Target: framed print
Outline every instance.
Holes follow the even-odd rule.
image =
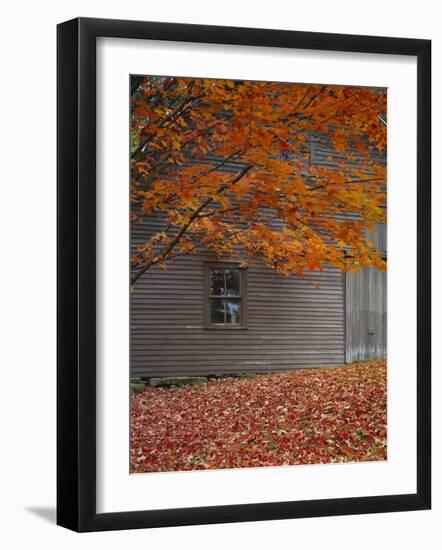
[[[57,523],[78,532],[429,509],[431,504],[430,379],[430,40],[80,18],[58,25],[58,422]]]

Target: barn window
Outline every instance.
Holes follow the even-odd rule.
[[[245,309],[246,297],[246,273],[244,269],[240,268],[239,264],[232,264],[211,264],[206,266],[206,287],[207,291],[205,316],[207,328],[246,328],[246,313]]]

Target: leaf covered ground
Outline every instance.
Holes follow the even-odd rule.
[[[260,375],[250,378],[226,378],[214,379],[197,386],[185,386],[178,388],[149,388],[131,398],[131,472],[149,472],[327,463],[339,462],[387,460],[386,430],[387,396],[387,374],[385,361],[379,360],[326,369],[316,369]]]

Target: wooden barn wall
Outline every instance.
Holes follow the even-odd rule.
[[[204,327],[204,260],[214,260],[211,256],[201,254],[178,258],[166,270],[156,269],[152,276],[145,276],[138,280],[130,297],[131,376],[150,376],[184,374],[200,374],[283,370],[329,364],[337,364],[345,362],[344,321],[344,295],[343,276],[337,269],[329,268],[307,275],[303,278],[282,276],[258,262],[249,263],[247,278],[247,297],[248,329],[208,329]],[[150,234],[156,224],[161,228],[161,222],[152,218],[131,235],[135,246]]]
[[[357,272],[349,273],[345,276],[345,350],[346,362],[380,358],[386,357],[387,351],[387,274],[372,268],[365,268]],[[314,136],[311,142],[311,162],[332,169],[337,169],[337,161],[342,160],[338,152],[334,151],[324,136]],[[387,230],[385,225],[377,224],[374,232],[368,232],[368,236],[379,250],[383,251],[387,257]],[[372,157],[381,162],[386,162],[385,152],[372,151]],[[359,166],[363,159],[353,150],[354,162],[346,164],[350,166]],[[348,213],[347,217],[357,219],[355,213]],[[368,166],[364,171],[370,175]]]
[[[338,270],[331,268],[308,274],[303,278],[282,276],[258,262],[249,262],[247,302],[248,328],[239,330],[217,330],[204,328],[204,261],[214,261],[213,257],[203,254],[180,258],[168,265],[168,270],[156,269],[152,276],[144,276],[138,280],[130,296],[131,376],[146,376],[248,372],[295,369],[313,366],[336,364],[361,358],[382,356],[386,347],[385,298],[385,277],[370,269],[345,278]],[[309,162],[333,168],[341,158],[324,139],[311,138]],[[131,243],[133,247],[146,241],[149,236],[164,227],[160,219],[150,216],[131,233]],[[229,162],[222,170],[228,172],[238,171],[238,166]],[[355,164],[362,161],[355,152]],[[375,338],[371,333],[374,322]]]
[[[386,357],[387,351],[387,274],[373,268],[365,268],[359,271],[347,274],[345,283],[346,289],[346,362],[350,362],[369,359],[382,358]],[[378,225],[376,233],[369,235],[381,250],[386,251],[386,226]]]

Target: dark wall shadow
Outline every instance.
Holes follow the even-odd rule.
[[[30,513],[35,515],[41,518],[50,523],[55,524],[56,522],[56,507],[40,507],[36,506],[34,507],[26,507],[26,510]]]

